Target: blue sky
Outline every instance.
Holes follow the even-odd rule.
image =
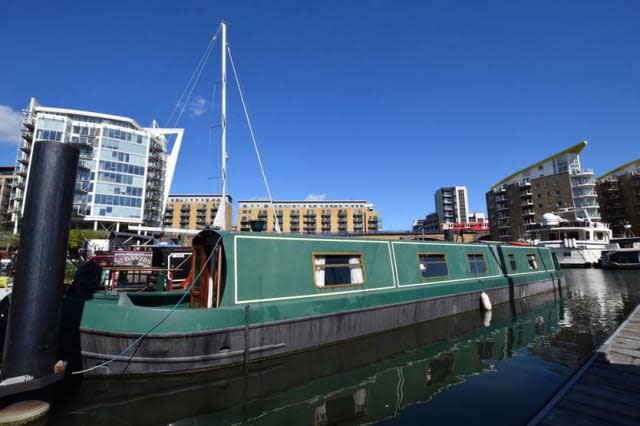
[[[592,168],[597,176],[639,156],[640,105],[640,2],[634,1],[239,1],[113,1],[103,2],[2,0],[0,11],[0,165],[14,164],[19,124],[15,116],[34,96],[43,105],[87,110],[131,117],[145,127],[154,119],[164,126],[220,21],[229,23],[229,43],[235,60],[273,195],[277,199],[367,199],[380,211],[384,230],[404,229],[434,210],[433,191],[442,186],[467,185],[471,211],[486,211],[484,196],[491,185],[517,170],[585,139],[590,143],[581,155],[583,167]],[[178,127],[185,127],[185,137],[171,193],[219,193],[219,153],[218,104],[210,102],[218,77],[218,50],[209,62]],[[264,197],[265,193],[234,85],[229,86],[229,190],[234,200]]]

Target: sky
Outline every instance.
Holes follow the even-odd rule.
[[[169,1],[112,0],[105,2],[58,0],[0,0],[0,165],[15,165],[21,113],[33,96],[43,105],[128,116],[144,127],[153,121],[186,129],[171,193],[220,194],[220,51],[218,42],[187,102],[180,98],[221,21],[227,22],[229,44],[272,195],[277,200],[369,200],[380,214],[383,230],[409,230],[413,221],[434,211],[434,191],[443,186],[467,185],[471,212],[486,212],[485,194],[491,186],[516,171],[586,139],[589,143],[581,155],[582,168],[593,169],[596,177],[639,157],[640,107],[640,1],[498,1],[484,0],[432,1],[352,0],[299,1],[193,0]],[[231,69],[228,73],[228,189],[234,201],[264,199],[266,193]],[[178,122],[168,122],[174,111],[183,111]]]

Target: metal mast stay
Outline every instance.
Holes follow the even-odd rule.
[[[223,230],[228,230],[227,225],[227,188],[226,173],[227,169],[226,162],[227,158],[226,143],[226,91],[226,52],[227,48],[226,25],[223,21],[221,24],[221,109],[221,178],[222,182],[221,197],[221,201],[217,212],[213,222],[213,227]]]

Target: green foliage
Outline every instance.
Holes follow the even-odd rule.
[[[82,229],[72,229],[69,234],[69,241],[68,243],[69,249],[73,252],[77,251],[82,245],[86,241],[92,239],[106,239],[109,235],[109,231],[98,231]]]
[[[14,234],[11,232],[0,232],[0,249],[6,249],[10,247],[18,247],[19,243],[19,234]]]
[[[77,267],[75,264],[71,263],[67,263],[65,267],[64,282],[66,284],[71,284],[73,281],[75,277],[77,271]]]

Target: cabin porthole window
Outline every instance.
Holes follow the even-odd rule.
[[[315,284],[319,287],[323,287],[340,285],[359,284],[364,284],[364,274],[361,254],[319,254],[314,256],[314,276]]]
[[[527,258],[529,269],[537,269],[538,266],[537,265],[536,255],[534,254],[527,254]]]
[[[478,274],[485,273],[487,270],[487,264],[483,254],[467,254],[467,258],[469,267],[471,273]]]
[[[514,254],[508,254],[508,258],[510,266],[512,271],[517,271],[517,265]]]

